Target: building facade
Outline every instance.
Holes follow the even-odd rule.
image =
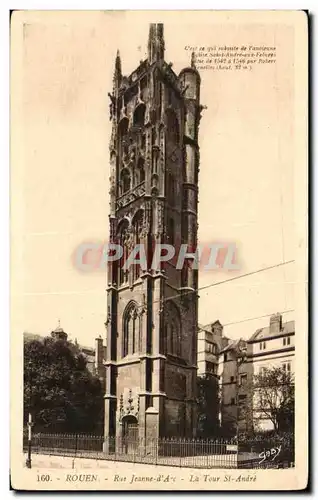
[[[161,436],[192,436],[196,425],[196,392],[198,277],[197,270],[187,266],[177,269],[174,261],[162,263],[154,270],[151,265],[154,250],[158,244],[187,245],[191,248],[196,248],[197,234],[198,170],[199,164],[198,130],[200,117],[200,79],[194,61],[177,76],[164,59],[165,42],[162,24],[150,24],[148,43],[148,58],[140,64],[129,77],[123,76],[119,52],[116,57],[111,106],[112,134],[110,144],[110,242],[120,245],[123,250],[122,260],[109,262],[108,273],[106,334],[107,339],[105,413],[105,436],[136,436],[140,438],[155,438]],[[146,264],[126,266],[135,248],[145,256]]]
[[[269,325],[256,331],[247,342],[248,350],[248,363],[252,365],[252,369],[253,375],[258,375],[271,368],[280,368],[293,376],[294,372],[295,342],[295,321],[290,321],[283,323],[281,314],[277,313],[270,317]],[[273,423],[264,412],[258,410],[257,393],[255,390],[250,403],[253,407],[253,421],[255,425],[262,430],[273,430]]]
[[[84,346],[77,344],[78,348],[85,357],[87,364],[87,368],[94,376],[98,377],[103,387],[105,387],[105,369],[104,364],[106,357],[106,346],[103,345],[103,340],[101,336],[100,336],[95,339],[95,347]]]
[[[218,376],[219,353],[227,346],[230,341],[227,337],[223,336],[223,326],[218,320],[210,325],[203,326],[199,326],[198,335],[198,350],[197,354],[198,376],[202,376],[213,375]]]
[[[254,429],[265,431],[274,429],[272,421],[264,411],[260,411],[259,397],[255,383],[255,376],[264,374],[266,370],[278,367],[290,374],[294,374],[295,338],[295,325],[293,321],[283,323],[281,314],[277,313],[270,317],[269,326],[257,330],[247,341],[243,340],[231,341],[219,354],[218,376],[220,388],[220,424],[231,433],[248,432]]]
[[[250,380],[252,365],[247,364],[247,344],[245,340],[240,339],[235,341],[230,341],[226,347],[219,353],[219,360],[218,373],[220,389],[220,425],[227,434],[232,435],[236,435],[241,431],[246,430],[246,413],[248,409],[249,396],[248,391],[248,381]]]

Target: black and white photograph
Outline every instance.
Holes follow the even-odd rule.
[[[15,489],[34,490],[292,490],[305,488],[307,480],[308,381],[307,338],[307,15],[301,11],[15,11],[11,19],[11,354],[12,358],[11,449],[12,484]]]

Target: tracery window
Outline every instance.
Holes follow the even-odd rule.
[[[129,191],[131,187],[131,178],[129,170],[126,168],[124,168],[121,173],[121,194],[123,194]]]
[[[143,182],[144,182],[145,178],[144,159],[141,157],[140,157],[137,163],[137,165],[134,171],[135,172],[134,179],[134,185],[136,186]]]
[[[143,223],[143,211],[139,210],[135,216],[132,222],[134,238],[134,243],[135,247],[138,245],[140,245],[141,241],[140,237],[142,229]],[[133,273],[133,281],[135,281],[140,276],[142,268],[141,268],[140,264],[136,264],[138,263],[132,265]],[[136,255],[136,259],[140,259],[140,253]]]
[[[140,347],[139,345],[140,341],[140,318],[139,318],[137,305],[132,301],[127,307],[124,313],[123,320],[123,346],[122,353],[123,357],[138,352]]]
[[[126,261],[128,257],[129,251],[128,253],[128,248],[127,241],[129,236],[128,229],[128,222],[123,222],[119,229],[118,239],[118,243],[121,247],[123,249],[123,253],[121,258],[118,262],[118,279],[119,285],[123,284],[128,281],[128,272],[123,269],[124,264]]]
[[[182,356],[181,327],[180,318],[178,308],[170,301],[165,304],[164,325],[165,353],[173,356],[180,357]]]
[[[118,130],[120,139],[123,140],[125,139],[128,133],[128,131],[129,121],[127,117],[123,117],[119,124],[119,128]]]
[[[145,178],[145,172],[144,163],[144,159],[142,158],[140,158],[138,162],[139,180],[140,184],[142,182],[144,182]]]
[[[144,104],[139,104],[135,110],[133,118],[133,125],[137,127],[142,127],[144,126],[145,114],[145,109],[146,109]]]
[[[125,117],[120,121],[118,129],[119,155],[120,161],[120,166],[123,166],[123,160],[126,156],[128,151],[128,129],[129,121],[127,117]]]

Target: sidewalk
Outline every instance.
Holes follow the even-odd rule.
[[[41,469],[41,468],[62,469],[100,469],[113,471],[117,469],[119,470],[134,468],[134,469],[139,468],[145,471],[145,469],[153,472],[154,470],[166,473],[168,468],[179,469],[183,469],[203,472],[218,469],[237,468],[238,465],[236,457],[233,457],[232,463],[222,464],[222,456],[219,457],[220,461],[218,462],[214,462],[214,467],[208,467],[202,459],[202,465],[200,466],[191,463],[190,456],[186,463],[183,463],[181,467],[179,466],[179,462],[176,458],[175,464],[171,463],[165,465],[161,464],[138,463],[125,461],[116,461],[92,458],[85,458],[66,456],[42,454],[34,454],[32,456],[32,468]],[[250,460],[256,457],[240,456],[240,461]],[[24,454],[24,463],[26,458],[26,454]]]
[[[32,457],[32,468],[37,469],[43,469],[47,468],[52,469],[93,469],[114,470],[117,468],[123,469],[123,467],[128,465],[124,462],[114,462],[106,460],[79,458],[61,456],[33,454]],[[24,454],[24,463],[26,458],[26,454]],[[141,463],[142,467],[145,466]],[[129,465],[135,465],[133,464],[128,464]]]
[[[39,468],[42,464],[53,463],[52,468],[67,468],[72,464],[81,464],[80,467],[97,467],[107,469],[107,463],[135,463],[140,465],[153,467],[157,465],[168,467],[201,469],[226,468],[237,468],[237,455],[222,455],[186,457],[157,457],[152,460],[148,457],[144,457],[127,459],[120,460],[106,459],[104,454],[101,453],[91,452],[92,458],[89,457],[90,453],[86,451],[84,457],[79,454],[76,458],[72,455],[68,456],[63,454],[56,453],[52,452],[39,454],[34,452],[32,458]],[[42,467],[48,467],[47,464]]]
[[[58,469],[73,470],[74,473],[83,471],[83,469],[94,469],[109,472],[113,477],[117,474],[123,474],[127,475],[132,474],[144,476],[149,474],[151,476],[159,474],[165,475],[174,473],[177,474],[182,470],[187,472],[187,476],[193,474],[203,473],[211,474],[213,469],[194,468],[184,467],[177,467],[137,463],[103,460],[67,457],[48,455],[42,455],[34,454],[32,457],[32,470],[51,469]],[[26,458],[26,454],[23,455],[24,464]]]

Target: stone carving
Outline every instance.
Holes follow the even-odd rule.
[[[120,402],[119,411],[120,419],[122,419],[126,416],[130,415],[135,417],[138,418],[139,408],[140,405],[139,396],[136,392],[134,394],[132,390],[132,389],[127,390],[124,390],[124,394],[121,394],[120,398]]]
[[[146,238],[148,234],[148,230],[147,232],[146,227],[143,226],[140,232],[140,240],[142,240]]]
[[[181,86],[179,81],[177,77],[171,68],[170,64],[164,63],[162,67],[162,71],[164,75],[166,80],[168,80],[171,85],[179,92],[181,92]]]
[[[138,394],[137,401],[137,415],[139,413],[140,405],[140,398]]]
[[[131,203],[138,198],[142,197],[145,193],[145,184],[144,182],[135,187],[135,188],[124,194],[117,200],[116,205],[116,209],[119,209]]]
[[[150,122],[150,103],[149,101],[146,105],[145,116],[145,124],[149,124]]]
[[[128,414],[133,413],[134,409],[134,408],[133,404],[134,400],[132,396],[132,392],[130,388],[129,392],[129,396],[127,401],[128,405],[126,406],[126,410]]]
[[[124,242],[123,240],[124,245],[128,250],[129,252],[132,248],[134,243],[134,236],[133,229],[130,227],[129,227],[126,232],[124,236]]]
[[[111,217],[110,218],[110,243],[112,243],[114,242],[116,238],[117,226],[117,222],[115,218]]]
[[[105,324],[105,328],[106,327],[110,324],[111,320],[111,313],[110,308],[108,305],[107,312],[107,316],[106,320],[104,324]]]
[[[176,163],[181,161],[181,152],[179,147],[177,146],[175,147],[169,148],[169,159],[174,163]]]
[[[119,405],[119,409],[120,417],[121,419],[124,415],[124,409],[123,398],[123,394],[121,394],[120,396]]]
[[[136,156],[136,149],[135,145],[130,145],[129,148],[129,161],[133,163],[134,163]]]
[[[158,224],[158,233],[161,234],[163,233],[164,229],[164,204],[162,201],[158,201],[157,209],[158,211],[158,220],[157,218]]]
[[[119,121],[121,121],[123,119],[128,119],[126,105],[125,107],[123,103],[121,110],[120,111],[120,116]]]

